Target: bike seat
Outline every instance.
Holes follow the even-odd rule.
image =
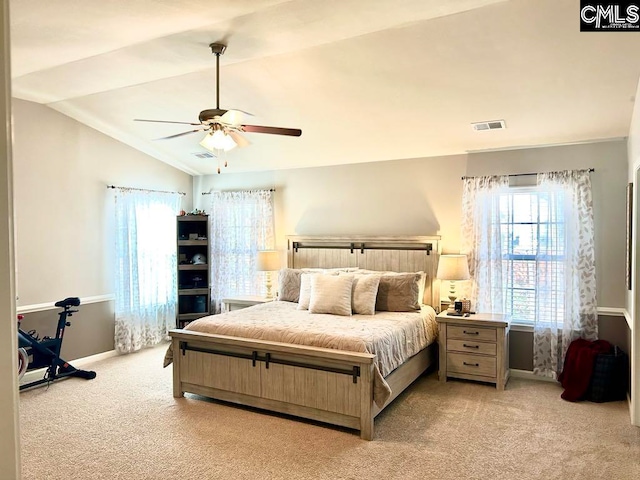
[[[55,304],[56,307],[61,307],[65,308],[69,306],[79,306],[81,302],[79,298],[77,297],[69,297],[65,299],[57,302]]]

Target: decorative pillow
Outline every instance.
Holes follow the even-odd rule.
[[[375,314],[376,301],[380,280],[380,275],[355,275],[354,277],[352,289],[352,311],[354,314],[373,315]]]
[[[331,275],[315,275],[311,277],[311,294],[309,306],[310,313],[322,313],[346,316],[351,316],[351,306],[352,288],[354,277],[350,275],[335,276]]]
[[[309,305],[311,293],[311,277],[318,275],[338,275],[337,271],[328,272],[321,269],[317,270],[309,269],[302,269],[302,273],[300,279],[300,293],[297,310],[309,310]]]
[[[413,311],[420,308],[419,297],[419,284],[421,273],[400,273],[398,274],[386,274],[381,276],[376,301],[375,309],[379,311],[394,311],[398,312],[407,311]]]
[[[279,271],[278,282],[278,299],[282,301],[294,302],[298,302],[300,293],[300,284],[302,271],[300,270],[286,268]]]
[[[300,277],[300,292],[297,309],[300,310],[308,310],[310,301],[311,293],[311,279],[313,276],[320,275],[320,273],[303,273]]]
[[[432,299],[430,298],[425,299],[426,288],[427,282],[427,275],[425,271],[414,272],[421,276],[418,282],[418,300],[420,304],[424,304],[429,305]],[[360,269],[356,274],[367,274],[390,275],[400,275],[404,274],[415,273],[413,272],[402,272],[380,271],[368,270],[364,269]]]

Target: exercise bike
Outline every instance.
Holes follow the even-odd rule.
[[[87,379],[94,379],[97,372],[77,369],[60,357],[60,354],[65,328],[71,324],[66,319],[79,311],[71,309],[80,305],[80,299],[76,297],[70,297],[55,303],[55,306],[64,309],[58,313],[59,317],[55,338],[45,336],[41,341],[36,331],[25,332],[20,327],[20,322],[24,316],[18,315],[18,375],[20,380],[27,371],[43,368],[47,368],[42,379],[20,385],[20,391],[25,389],[46,383],[49,384],[55,380],[67,377],[77,377]]]

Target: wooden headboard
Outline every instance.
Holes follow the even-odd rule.
[[[440,236],[383,237],[379,236],[287,236],[287,264],[289,268],[323,268],[356,267],[364,269],[381,271],[412,272],[424,271],[427,275],[425,298],[431,300],[429,304],[439,311],[440,301],[440,285],[435,279],[440,251]]]

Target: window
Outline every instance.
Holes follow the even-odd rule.
[[[255,295],[261,293],[264,284],[256,270],[256,257],[259,250],[273,249],[274,242],[273,196],[271,191],[265,190],[248,191],[212,192],[210,210],[211,265],[212,283],[212,301],[216,312],[221,311],[221,302],[225,297],[237,295]]]
[[[554,379],[561,370],[568,345],[576,338],[597,339],[597,316],[593,209],[591,189],[590,169],[540,173],[536,175],[536,187],[510,188],[508,175],[464,178],[462,228],[463,250],[469,256],[472,279],[472,300],[478,311],[510,313],[513,321],[533,326],[533,373]]]
[[[533,324],[536,318],[563,318],[565,294],[565,230],[563,197],[552,190],[536,188],[512,188],[507,192],[499,193],[499,215],[503,271],[503,296],[506,310],[516,322]]]
[[[176,251],[175,247],[176,227],[175,217],[180,208],[180,193],[145,191],[118,188],[114,194],[115,219],[115,348],[122,353],[135,351],[144,347],[157,344],[165,338],[169,329],[175,327],[175,311],[177,294]]]

